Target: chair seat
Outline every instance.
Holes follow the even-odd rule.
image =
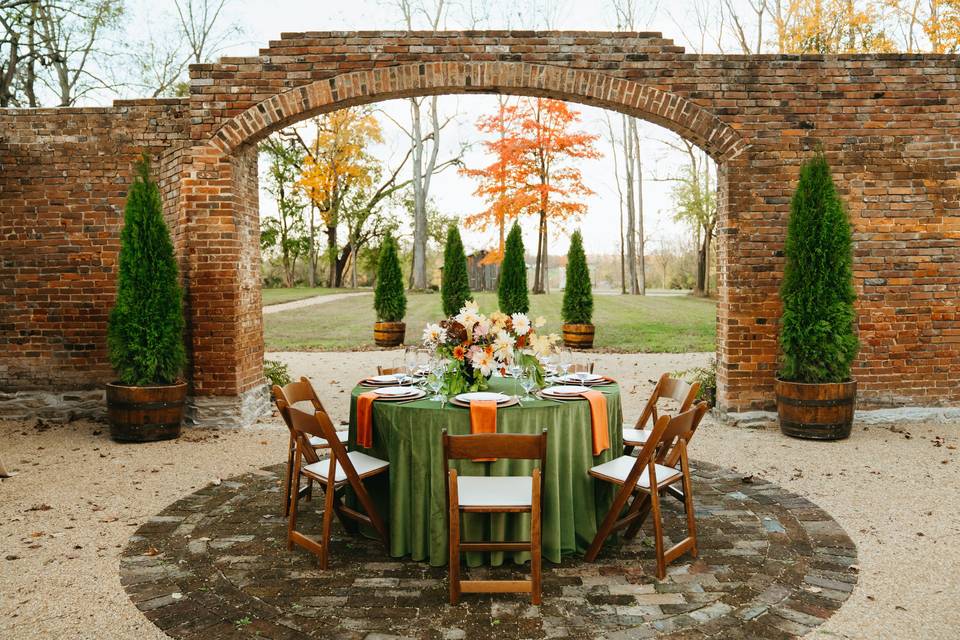
[[[368,455],[361,452],[353,451],[347,454],[359,477],[363,478],[381,472],[389,466],[389,462]],[[329,470],[329,458],[302,467],[302,471],[307,474],[323,481],[327,481],[327,474]],[[334,482],[338,483],[346,481],[347,477],[342,465],[337,464],[336,468]]]
[[[641,445],[645,444],[651,432],[648,430],[637,429],[624,426],[622,431],[623,439],[625,445]]]
[[[457,476],[459,507],[530,507],[532,503],[532,479],[528,476],[517,477],[513,476],[494,477],[480,476]]]
[[[634,456],[621,456],[611,461],[591,468],[590,474],[621,484],[625,483],[637,460]],[[676,469],[656,464],[655,469],[658,487],[662,487],[674,481],[682,476],[682,472]],[[637,482],[637,486],[644,489],[650,489],[649,468],[644,467]]]
[[[329,446],[327,440],[318,436],[310,436],[309,441],[311,446],[315,448],[325,448]],[[349,440],[349,432],[345,430],[341,431],[336,431],[340,444],[346,444]]]

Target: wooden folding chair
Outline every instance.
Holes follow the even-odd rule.
[[[348,519],[368,524],[376,530],[385,546],[389,548],[387,528],[375,507],[363,483],[365,479],[386,472],[390,463],[357,451],[348,452],[335,436],[333,425],[325,411],[318,411],[312,415],[289,406],[287,410],[298,442],[294,464],[294,483],[302,476],[316,481],[324,488],[325,500],[321,537],[320,541],[296,531],[296,523],[299,492],[295,490],[288,520],[288,548],[292,551],[294,543],[318,555],[321,569],[327,569],[330,529],[334,513],[340,518],[349,532],[354,533],[357,529],[348,525]],[[322,461],[308,442],[310,435],[325,438],[330,444],[330,457]],[[344,504],[342,492],[347,486],[351,487],[365,512],[358,511]]]
[[[591,362],[588,364],[574,364],[570,365],[569,369],[569,373],[593,373],[595,362]]]
[[[692,485],[686,446],[693,432],[707,410],[707,404],[702,402],[676,417],[660,416],[637,457],[625,455],[592,468],[588,473],[598,479],[620,486],[612,505],[585,555],[587,561],[594,561],[607,537],[615,531],[627,526],[626,538],[633,538],[648,513],[652,512],[658,579],[665,579],[666,565],[684,553],[690,552],[693,557],[697,557],[695,512],[693,506]],[[678,482],[682,483],[688,535],[669,549],[664,551],[663,531],[660,506],[660,494],[668,487]],[[680,470],[670,464],[674,451]],[[658,455],[662,450],[667,452],[660,462]]]
[[[291,407],[306,409],[302,404],[310,403],[313,411],[325,411],[323,405],[307,377],[301,377],[299,381],[292,382],[282,387],[274,385],[272,389],[274,400],[282,417],[287,425],[289,432],[287,463],[283,489],[283,505],[282,512],[285,517],[289,514],[291,502],[291,489],[293,478],[293,463],[296,441],[291,423],[285,409]],[[310,437],[310,445],[316,450],[323,450],[329,448],[329,444],[326,438]],[[348,431],[335,431],[339,442],[344,443],[348,442]]]
[[[478,434],[451,436],[444,429],[442,433],[444,458],[443,463],[448,476],[446,491],[449,517],[449,560],[450,604],[457,604],[462,593],[530,593],[533,605],[541,604],[542,581],[541,568],[541,545],[542,475],[544,471],[547,446],[547,430],[540,435],[502,434]],[[472,551],[497,551],[506,552],[529,551],[531,555],[531,580],[460,580],[460,554]],[[461,541],[460,523],[461,513],[527,513],[531,513],[531,536],[529,541],[491,542]],[[484,458],[530,459],[539,461],[539,466],[533,470],[532,476],[458,476],[457,470],[449,468],[449,460]]]
[[[378,375],[393,375],[402,372],[403,367],[387,367],[380,365],[377,366]]]
[[[684,413],[693,405],[700,388],[700,382],[688,383],[683,380],[670,377],[668,373],[664,373],[658,381],[639,418],[633,428],[623,427],[624,455],[630,455],[635,447],[643,446],[650,434],[650,430],[646,429],[646,424],[652,417],[652,422],[656,423],[659,417],[656,403],[665,398],[673,400],[681,405],[676,413]]]

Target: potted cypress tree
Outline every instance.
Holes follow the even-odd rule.
[[[852,233],[845,209],[838,196],[827,161],[821,151],[802,166],[796,191],[792,200],[785,249],[786,262],[780,294],[783,306],[779,339],[782,352],[782,365],[776,384],[777,407],[781,428],[786,435],[803,438],[830,440],[848,437],[852,428],[857,382],[851,378],[851,367],[858,349],[858,340],[855,333],[855,292],[852,280]]]
[[[498,299],[500,311],[509,315],[529,312],[529,303],[526,274],[525,251],[519,226],[515,221],[510,231],[505,243],[504,255],[499,276],[498,293]]]
[[[375,345],[383,347],[395,347],[403,342],[405,335],[405,325],[403,321],[406,310],[406,299],[401,268],[396,243],[392,236],[387,235],[382,244],[379,258],[374,303],[377,320],[374,326]]]
[[[127,196],[122,234],[115,306],[109,315],[108,334],[109,357],[119,379],[107,385],[106,393],[111,434],[116,441],[143,442],[176,438],[180,433],[187,388],[181,377],[186,361],[183,339],[184,323],[182,295],[172,241],[162,214],[161,194],[151,177],[148,159],[145,154],[136,165],[136,174]]]
[[[466,256],[460,234],[456,225],[449,226],[444,254],[444,264],[441,285],[441,292],[443,312],[446,318],[457,314],[467,301],[472,299],[470,290]]]
[[[564,343],[568,347],[586,349],[593,347],[595,329],[592,323],[593,304],[592,291],[589,272],[580,231],[575,231],[571,237],[566,268],[566,279],[561,312],[563,321],[562,332]]]

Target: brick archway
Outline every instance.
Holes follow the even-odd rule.
[[[267,406],[263,391],[255,141],[286,123],[341,106],[410,95],[493,92],[548,96],[617,110],[661,124],[708,150],[720,164],[720,216],[717,245],[720,296],[717,314],[718,398],[722,407],[738,411],[770,408],[778,356],[779,288],[789,204],[801,162],[819,146],[825,150],[854,227],[854,266],[861,348],[854,370],[861,405],[960,405],[960,335],[960,158],[954,146],[960,135],[960,68],[954,55],[693,56],[659,34],[608,32],[365,32],[286,33],[255,55],[191,66],[191,92],[188,98],[116,102],[111,108],[0,110],[0,313],[0,407],[15,415],[86,415],[101,410],[102,383],[113,379],[106,348],[106,321],[113,299],[123,196],[133,160],[146,148],[153,156],[187,287],[195,421],[212,424],[246,424]]]
[[[193,355],[194,420],[205,423],[204,405],[215,408],[209,419],[223,420],[221,397],[239,398],[237,421],[246,422],[261,406],[263,344],[260,287],[259,223],[255,144],[271,133],[318,114],[357,105],[413,96],[477,93],[541,96],[609,109],[654,122],[701,146],[720,164],[719,209],[726,212],[726,164],[745,154],[749,146],[737,131],[705,109],[683,97],[654,87],[593,71],[514,62],[445,62],[426,64],[411,64],[350,72],[289,89],[259,101],[222,123],[205,144],[193,148],[182,171],[179,218],[183,227],[189,229],[187,242]],[[230,210],[231,246],[211,247],[206,239],[209,224],[223,228],[225,210]],[[235,296],[222,297],[224,268],[236,267]],[[213,318],[234,318],[232,323],[215,322]],[[206,259],[213,248],[217,261]],[[208,205],[216,198],[219,205],[212,210]]]

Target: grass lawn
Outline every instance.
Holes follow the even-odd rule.
[[[602,350],[625,352],[706,352],[715,350],[716,305],[714,301],[690,297],[596,295],[594,321],[597,328],[595,347]],[[372,328],[375,320],[371,296],[363,296],[264,316],[265,343],[268,351],[298,350],[356,350],[373,348]],[[436,321],[442,317],[440,295],[433,294],[408,294],[407,344],[418,343],[425,323]],[[531,317],[543,316],[547,319],[546,331],[560,332],[562,293],[531,297]],[[496,293],[480,293],[475,295],[483,312],[488,313],[497,309]]]
[[[262,295],[263,305],[266,306],[288,302],[311,297],[318,296],[352,292],[352,289],[339,289],[320,287],[294,287],[292,288],[266,288],[262,289]]]

